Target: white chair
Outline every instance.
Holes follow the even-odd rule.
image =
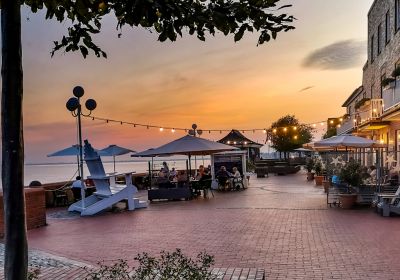
[[[117,174],[106,175],[106,174],[100,157],[87,140],[85,140],[84,153],[85,154],[84,158],[91,175],[86,178],[93,180],[96,190],[92,195],[72,204],[67,211],[77,211],[81,213],[81,216],[93,215],[110,207],[116,203],[127,199],[128,209],[133,210],[137,208],[143,208],[147,207],[147,201],[141,201],[137,198],[134,198],[134,194],[137,193],[137,188],[132,183],[132,174],[128,173],[124,174],[125,176],[126,185],[116,184],[116,178]]]
[[[400,214],[400,188],[399,186],[395,194],[387,194],[383,193],[381,194],[377,194],[375,202],[376,203],[377,211],[381,213],[383,217],[384,216],[390,216],[390,213],[395,213]]]

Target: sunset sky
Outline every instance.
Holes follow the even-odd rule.
[[[257,47],[257,34],[246,34],[243,40],[235,44],[232,37],[224,37],[221,33],[202,42],[187,35],[173,43],[161,43],[157,41],[157,35],[146,30],[125,28],[121,38],[117,39],[116,23],[111,17],[104,19],[103,31],[95,40],[108,54],[109,59],[101,59],[91,56],[85,60],[80,55],[60,52],[50,58],[52,42],[62,37],[69,25],[44,20],[44,13],[34,14],[25,11],[23,26],[25,152],[27,162],[47,162],[46,154],[70,146],[76,142],[75,120],[65,108],[65,103],[72,95],[72,89],[76,84],[85,87],[85,98],[94,98],[99,106],[94,112],[94,116],[173,127],[190,127],[193,122],[203,129],[246,129],[267,127],[280,116],[293,113],[304,123],[318,122],[332,116],[337,116],[345,111],[340,107],[348,95],[361,84],[362,67],[366,60],[367,12],[374,0],[340,0],[332,1],[310,0],[283,1],[293,4],[293,8],[286,10],[296,17],[295,30],[279,35],[276,41]],[[165,131],[151,130],[88,120],[84,120],[84,137],[89,139],[95,147],[101,148],[110,144],[118,144],[138,151],[163,144],[184,134]],[[247,133],[247,137],[261,142],[265,140],[264,134]],[[224,136],[218,133],[206,134],[207,138],[218,139]]]

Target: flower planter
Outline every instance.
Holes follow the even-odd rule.
[[[315,185],[318,186],[322,186],[323,184],[324,176],[315,176]]]
[[[329,188],[331,185],[330,181],[328,180],[324,180],[323,183],[325,193],[328,193],[329,189]]]
[[[340,207],[344,209],[349,209],[353,207],[355,203],[357,198],[357,194],[339,194],[339,199]]]
[[[311,181],[314,180],[314,173],[312,172],[308,172],[307,175],[307,181]]]

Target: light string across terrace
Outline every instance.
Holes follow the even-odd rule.
[[[160,132],[170,130],[171,132],[180,131],[189,132],[192,128],[175,127],[169,126],[165,126],[150,124],[146,124],[126,121],[100,117],[92,116],[87,116],[94,121],[101,121],[107,123],[113,123],[123,125],[128,125],[132,127],[141,127],[149,129],[158,129]],[[261,132],[265,133],[265,134],[269,132],[276,133],[280,130],[286,132],[290,129],[296,131],[303,126],[310,126],[313,128],[317,128],[318,126],[322,127],[326,125],[328,121],[320,121],[294,126],[277,127],[269,128],[254,128],[240,129],[236,128],[234,129],[243,132],[241,133],[250,132]],[[229,132],[233,129],[218,129],[212,128],[214,129],[202,129],[203,133],[215,133]],[[344,119],[340,118],[340,123]]]

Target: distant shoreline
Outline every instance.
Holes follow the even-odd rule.
[[[55,165],[73,165],[77,164],[76,160],[75,162],[59,162],[53,163],[53,162],[33,163],[25,163],[26,166],[36,166]],[[138,162],[138,163],[143,162],[147,162],[151,161],[151,157],[146,159],[141,159],[121,160],[117,160],[114,162],[119,163],[117,162],[121,163]],[[164,158],[163,159],[159,158],[154,158],[153,161],[156,162],[161,162],[165,161],[169,162],[174,161],[185,161],[189,159],[185,158],[176,158],[172,159]],[[103,164],[104,163],[113,163],[113,160],[106,160],[102,159]]]

